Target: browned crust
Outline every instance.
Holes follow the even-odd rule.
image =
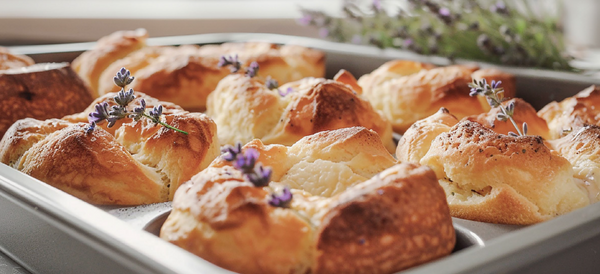
[[[384,132],[386,128],[386,121],[381,118],[368,102],[360,99],[353,90],[344,84],[331,80],[327,80],[313,86],[306,92],[295,98],[294,102],[288,106],[289,114],[284,114],[287,119],[286,131],[303,136],[322,131],[355,126],[362,126],[380,132]]]
[[[319,78],[306,78],[302,80],[286,84],[279,89],[284,91],[290,86],[293,91],[284,97],[266,88],[263,80],[256,78],[249,78],[242,75],[230,75],[223,79],[215,91],[209,96],[207,114],[214,118],[219,127],[221,142],[231,144],[237,140],[249,141],[257,138],[268,144],[275,143],[287,145],[291,145],[303,137],[322,131],[356,126],[360,126],[372,129],[377,132],[390,152],[395,150],[390,123],[364,99],[354,92],[350,86],[336,81]]]
[[[238,55],[243,67],[249,66],[254,60],[261,66],[258,75],[264,78],[270,76],[281,84],[302,79],[306,77],[323,77],[325,72],[324,65],[325,56],[323,52],[299,46],[289,45],[280,46],[269,43],[256,42],[242,43],[227,43],[219,45],[207,45],[200,47],[193,45],[187,45],[176,47],[146,47],[142,38],[134,47],[126,34],[118,32],[100,39],[97,47],[76,60],[78,72],[86,78],[90,78],[94,88],[101,95],[119,90],[114,86],[112,78],[121,67],[127,67],[136,78],[130,87],[162,100],[175,103],[190,111],[205,111],[207,97],[217,86],[218,82],[230,73],[227,67],[218,67],[219,58],[223,55]],[[97,64],[85,60],[93,57],[98,59]],[[93,75],[86,75],[91,73],[83,70],[93,70]],[[98,68],[89,68],[94,65]]]
[[[358,94],[362,94],[362,87],[359,86],[357,81],[355,77],[349,72],[343,69],[341,69],[333,78],[333,80],[342,83],[346,84],[352,87],[353,90]]]
[[[161,237],[213,263],[231,270],[246,273],[326,273],[339,272],[366,273],[390,273],[449,254],[454,246],[455,234],[443,191],[437,182],[434,174],[429,168],[416,165],[401,164],[384,171],[381,175],[346,190],[343,194],[330,198],[325,207],[317,209],[325,211],[318,224],[314,224],[292,205],[292,209],[274,208],[267,204],[268,192],[243,181],[241,173],[223,161],[215,161],[210,167],[195,176],[178,190],[173,203],[173,211],[161,229]],[[319,197],[309,198],[294,189],[294,203],[310,203]],[[262,159],[264,146],[258,141],[253,146],[260,150]],[[270,156],[284,155],[271,150]],[[281,146],[269,146],[279,152]],[[276,171],[280,166],[272,166]]]
[[[449,131],[451,127],[458,123],[458,119],[445,108],[442,108],[433,115],[414,123],[405,133],[399,141],[396,151],[396,158],[401,162],[406,162],[419,163],[421,159],[426,154],[430,147],[433,140],[440,134]]]
[[[550,133],[545,120],[538,116],[536,111],[530,104],[519,98],[515,98],[503,102],[502,105],[505,107],[512,102],[514,103],[514,113],[513,118],[521,131],[523,123],[526,122],[528,126],[528,135],[535,135],[540,136],[547,140],[550,139]],[[485,113],[474,116],[466,117],[468,120],[477,122],[493,130],[498,133],[507,135],[510,131],[516,133],[517,131],[511,121],[509,120],[503,122],[497,119],[497,115],[501,112],[500,108],[496,107]]]
[[[87,107],[92,101],[91,93],[75,72],[67,65],[56,68],[46,69],[39,71],[31,71],[27,68],[21,73],[0,73],[0,100],[3,114],[0,120],[0,136],[3,136],[7,129],[17,120],[29,117],[39,119],[59,118],[66,115],[81,111]]]
[[[556,139],[566,134],[565,130],[577,131],[580,128],[586,125],[600,125],[600,88],[594,85],[583,90],[574,96],[565,99],[559,103],[553,101],[547,105],[538,112],[539,116],[546,120],[549,126],[552,139]]]
[[[86,51],[76,58],[72,63],[74,69],[89,86],[92,90],[94,97],[98,97],[98,81],[101,74],[110,64],[145,46],[148,35],[146,29],[138,29],[133,31],[118,31],[104,37],[99,40],[92,50]]]
[[[392,273],[449,254],[454,247],[455,236],[444,192],[437,182],[435,174],[428,168],[412,164],[403,164],[392,167],[380,175],[340,195],[338,199],[323,218],[322,224],[318,231],[317,249],[320,255],[317,260],[318,267],[314,273]]]
[[[371,77],[376,80],[378,73],[386,73],[379,70],[373,71],[374,76],[362,76],[359,82],[363,88],[363,92],[366,98],[391,121],[394,131],[401,133],[405,132],[409,126],[418,120],[430,116],[442,107],[446,108],[458,118],[460,119],[466,116],[484,112],[484,108],[476,97],[469,97],[470,90],[468,85],[471,81],[471,75],[476,68],[469,66],[460,66],[459,65],[421,70],[410,75],[388,76],[375,83],[371,83]]]
[[[23,156],[17,168],[27,174],[39,179],[80,199],[97,204],[111,204],[132,205],[152,203],[167,200],[168,190],[161,182],[149,176],[147,171],[115,140],[113,136],[101,129],[96,130],[88,135],[83,129],[84,125],[77,124],[56,132],[32,146]]]
[[[165,105],[163,120],[169,125],[188,132],[188,136],[156,125],[146,118],[136,122],[130,118],[121,119],[110,130],[104,122],[90,133],[86,133],[81,120],[86,120],[87,112],[69,116],[62,120],[52,120],[40,121],[29,119],[15,123],[0,143],[0,160],[38,179],[91,203],[102,204],[135,205],[162,202],[172,199],[175,191],[181,184],[206,167],[219,153],[219,146],[216,135],[216,124],[204,114],[186,112],[174,105],[162,102],[141,93],[136,93],[137,98],[144,98],[149,106],[161,103]],[[109,94],[97,99],[97,103],[107,101],[116,94]]]
[[[571,164],[556,152],[550,150],[539,136],[526,136],[514,137],[498,134],[476,122],[462,121],[448,132],[440,134],[433,142],[428,152],[420,163],[430,166],[436,173],[441,182],[445,187],[451,212],[453,216],[488,222],[519,224],[532,224],[565,213],[588,204],[589,202],[584,192],[579,189],[573,181]],[[453,192],[466,196],[466,201],[453,196]]]

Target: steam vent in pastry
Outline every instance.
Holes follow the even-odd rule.
[[[588,191],[594,187],[585,187],[583,180],[597,185],[589,179],[576,174],[585,172],[574,170],[570,160],[576,164],[577,160],[565,157],[547,145],[542,137],[533,135],[521,136],[512,136],[499,133],[477,122],[466,120],[459,122],[446,110],[442,110],[432,116],[418,122],[406,132],[397,149],[397,157],[402,161],[416,162],[434,169],[440,184],[445,190],[452,216],[478,221],[511,224],[531,224],[543,221],[595,202],[590,196],[598,196]],[[561,145],[563,150],[572,150],[573,141],[565,142]],[[529,121],[535,121],[536,117],[530,117]],[[572,158],[576,155],[573,151]]]
[[[0,160],[6,164],[85,201],[96,204],[133,205],[155,203],[171,200],[176,189],[184,182],[209,165],[211,161],[219,155],[219,148],[215,123],[204,114],[190,113],[171,103],[162,102],[141,93],[135,93],[136,99],[144,99],[145,106],[151,108],[162,105],[162,118],[165,123],[189,133],[184,134],[159,126],[149,119],[124,118],[116,121],[113,127],[107,127],[107,123],[99,124],[91,131],[88,124],[88,115],[105,102],[110,110],[116,103],[111,99],[118,94],[110,93],[95,100],[85,111],[59,119],[39,120],[29,118],[18,121],[10,127],[0,143]]]
[[[427,117],[433,114],[443,106],[459,119],[467,116],[479,114],[488,111],[489,107],[483,96],[470,97],[468,84],[474,79],[480,80],[485,78],[488,82],[495,81],[502,81],[505,90],[504,97],[515,97],[515,81],[513,76],[495,69],[479,69],[473,66],[458,65],[443,67],[436,67],[432,65],[417,62],[396,60],[387,62],[371,73],[363,76],[357,82],[362,87],[364,97],[378,110],[382,111],[387,119],[392,123],[393,130],[399,133],[403,133],[416,121]]]
[[[261,74],[269,75],[281,83],[285,83],[311,76],[316,77],[323,77],[325,72],[325,58],[322,52],[295,45],[286,45],[280,46],[269,43],[256,42],[250,43],[227,43],[220,45],[207,45],[203,46],[187,45],[177,47],[169,46],[146,46],[148,35],[145,30],[140,29],[133,31],[119,31],[100,39],[95,47],[81,55],[73,61],[74,69],[89,85],[97,96],[118,91],[112,82],[113,73],[122,67],[126,67],[137,77],[131,88],[163,101],[172,102],[190,111],[201,111],[205,109],[207,96],[214,90],[220,80],[230,73],[229,69],[217,67],[221,55],[237,55],[246,66],[255,61],[261,66]]]
[[[430,168],[413,164],[397,164],[374,131],[358,127],[321,132],[303,138],[292,146],[266,145],[257,139],[241,147],[231,147],[208,167],[179,188],[173,202],[173,210],[161,230],[160,237],[224,268],[241,273],[393,273],[449,254],[455,245],[455,235],[444,193]]]
[[[342,71],[332,80],[310,77],[271,89],[262,77],[248,77],[242,74],[233,74],[226,77],[221,81],[214,92],[208,98],[207,115],[214,119],[218,126],[219,141],[223,144],[234,144],[237,140],[245,143],[255,139],[261,139],[264,144],[276,144],[291,145],[304,137],[321,131],[356,126],[366,127],[377,132],[388,150],[393,153],[395,147],[392,137],[392,128],[388,120],[367,101],[361,95],[361,90],[353,76],[346,71]]]

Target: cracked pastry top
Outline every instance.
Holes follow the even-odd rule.
[[[206,107],[206,98],[215,88],[220,80],[229,74],[229,69],[217,66],[221,55],[237,55],[245,67],[255,60],[261,67],[260,74],[269,75],[281,83],[285,83],[311,76],[324,77],[325,54],[316,50],[294,45],[279,45],[263,42],[233,43],[199,46],[195,45],[171,46],[146,46],[148,35],[144,29],[133,31],[119,31],[100,39],[94,48],[85,52],[73,61],[74,68],[90,86],[97,96],[118,91],[112,82],[113,73],[126,66],[137,79],[130,87],[135,90],[143,92],[160,100],[172,102],[190,111],[203,111]]]
[[[565,99],[560,102],[552,102],[547,105],[538,112],[539,116],[546,120],[550,131],[551,139],[556,139],[566,135],[570,131],[576,131],[586,125],[600,125],[600,89],[595,86],[591,86],[570,97]]]
[[[124,118],[108,129],[106,123],[97,126],[95,130],[86,132],[87,114],[93,111],[95,105],[102,102],[115,103],[108,99],[116,94],[107,94],[95,100],[84,112],[64,117],[62,119],[38,120],[29,118],[18,121],[10,127],[0,143],[0,161],[46,183],[88,202],[95,204],[134,205],[162,202],[171,200],[175,191],[179,186],[208,165],[219,153],[219,146],[214,122],[204,114],[188,112],[173,104],[159,101],[141,93],[136,93],[136,97],[145,99],[148,106],[162,105],[166,123],[188,132],[188,136],[159,126],[148,119],[136,121],[131,118]]]
[[[387,62],[371,73],[363,76],[358,80],[358,84],[362,87],[364,96],[376,109],[382,111],[392,124],[394,131],[404,134],[408,127],[418,120],[423,119],[433,114],[443,106],[459,119],[471,115],[479,114],[489,110],[489,106],[482,96],[470,97],[468,84],[474,79],[481,79],[485,78],[488,82],[501,80],[505,89],[505,97],[515,97],[514,76],[495,69],[484,69],[478,70],[476,66],[458,65],[443,67],[436,67],[432,65],[417,62],[396,60]]]
[[[256,77],[250,78],[240,74],[233,74],[228,76],[221,81],[214,92],[209,96],[206,114],[214,119],[219,128],[218,134],[221,144],[233,144],[237,141],[244,143],[248,142],[256,138],[267,144],[279,144],[290,145],[304,137],[321,131],[356,126],[362,126],[373,130],[377,132],[390,152],[394,151],[395,147],[392,137],[392,129],[388,120],[359,94],[361,90],[354,90],[353,86],[357,86],[355,78],[343,70],[332,80],[320,78],[306,78],[283,85],[276,90],[269,90],[262,79]],[[282,94],[285,90],[287,94]]]
[[[368,273],[392,273],[449,254],[454,246],[455,235],[444,194],[430,168],[413,164],[395,164],[395,160],[385,149],[376,133],[364,128],[355,127],[322,132],[303,138],[292,146],[266,145],[256,139],[243,147],[256,149],[260,154],[258,161],[273,168],[270,187],[256,187],[244,179],[238,170],[233,168],[230,163],[219,158],[179,189],[174,197],[173,210],[161,230],[161,237],[219,266],[241,273],[339,273],[353,272]],[[291,186],[293,197],[289,208],[274,207],[268,204],[269,188],[279,189],[283,185]]]
[[[451,115],[441,111],[433,116],[418,122],[406,132],[406,141],[401,140],[397,152],[397,157],[431,167],[435,171],[440,183],[445,190],[452,216],[478,221],[511,224],[531,224],[547,220],[594,202],[588,198],[588,189],[584,188],[576,177],[570,162],[558,152],[549,147],[540,136],[521,136],[515,137],[498,133],[479,123],[467,120],[458,122],[449,118],[444,119],[438,118]],[[414,143],[420,143],[423,147],[415,148]],[[426,138],[427,134],[433,134],[438,136]],[[424,132],[420,136],[412,131]]]

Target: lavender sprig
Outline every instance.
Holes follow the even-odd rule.
[[[233,74],[239,71],[241,67],[241,63],[238,59],[238,55],[237,54],[233,56],[221,56],[217,67],[230,66],[230,70]]]
[[[334,16],[315,10],[301,9],[303,16],[298,20],[299,24],[316,28],[322,37],[341,42],[364,42],[382,48],[399,48],[426,55],[436,55],[448,57],[451,61],[460,58],[516,66],[538,67],[559,70],[576,71],[568,62],[573,59],[567,52],[557,14],[553,8],[535,4],[531,1],[492,1],[457,0],[451,1],[427,0],[407,0],[410,4],[399,10],[386,11],[380,0],[369,0],[371,8],[361,8],[360,2],[368,2],[367,1],[344,1],[342,10],[345,17]]]
[[[514,102],[511,102],[505,107],[501,104],[504,100],[504,89],[500,87],[501,81],[492,81],[491,85],[487,83],[486,79],[482,79],[480,82],[475,79],[469,85],[470,89],[470,96],[474,96],[479,95],[485,96],[488,102],[491,107],[499,107],[501,113],[497,113],[496,119],[503,122],[510,120],[513,125],[517,131],[517,133],[511,132],[508,133],[509,135],[514,137],[527,135],[528,127],[525,121],[522,126],[522,132],[519,128],[513,118],[514,112]]]
[[[230,162],[233,162],[233,167],[238,170],[241,171],[245,179],[252,183],[256,187],[269,187],[269,183],[272,175],[272,169],[269,167],[265,167],[260,163],[258,162],[259,152],[253,148],[242,149],[242,145],[238,142],[235,146],[226,145],[221,150],[223,159]],[[275,207],[289,207],[292,197],[292,195],[289,189],[281,195],[271,194],[270,198],[268,202],[271,205]]]
[[[128,111],[127,107],[136,97],[132,88],[125,92],[125,87],[133,81],[134,77],[130,75],[130,71],[124,68],[121,68],[113,79],[116,85],[122,88],[113,99],[116,104],[112,106],[109,111],[108,102],[101,102],[95,106],[95,110],[88,115],[89,126],[85,129],[86,133],[90,133],[96,128],[96,124],[106,120],[109,128],[115,125],[116,121],[127,117],[132,118],[137,121],[142,117],[146,117],[155,123],[170,129],[187,135],[188,133],[182,130],[176,128],[165,123],[160,120],[162,113],[162,105],[155,106],[148,114],[145,113],[146,103],[144,99],[140,99],[140,106],[135,107],[133,111]]]

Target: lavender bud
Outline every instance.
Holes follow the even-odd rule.
[[[261,163],[258,163],[254,169],[254,172],[245,173],[246,178],[255,186],[258,187],[263,187],[268,185],[269,184],[272,173],[272,169],[269,167],[263,167]]]
[[[95,111],[90,113],[88,116],[88,121],[91,123],[97,123],[102,121],[108,118],[109,117],[108,110],[108,103],[104,102],[95,105]]]
[[[254,60],[246,70],[245,74],[246,76],[251,78],[256,76],[258,72],[259,68],[259,66],[257,62],[255,61]]]
[[[226,55],[221,56],[218,65],[217,64],[218,67],[231,66],[230,69],[231,72],[234,73],[238,72],[241,67],[241,63],[238,59],[238,55],[237,54],[233,56],[224,56]]]
[[[117,94],[117,96],[113,97],[114,101],[119,105],[122,106],[126,106],[132,101],[136,98],[133,89],[128,89],[130,90],[126,91],[123,89],[121,89]]]
[[[144,98],[140,99],[140,106],[134,108],[133,113],[134,114],[130,114],[129,117],[134,119],[135,121],[139,121],[145,112],[146,106],[145,100],[143,99]]]
[[[518,137],[519,135],[511,131],[512,132],[508,132],[508,135],[512,137]]]
[[[149,116],[151,116],[154,122],[157,123],[160,121],[160,117],[162,114],[163,109],[162,105],[157,105],[159,106],[154,106],[152,110],[149,112]]]
[[[526,122],[525,121],[522,125],[523,133],[525,135],[529,134],[528,133],[528,126]]]
[[[293,91],[292,87],[289,87],[285,90],[287,91],[282,91],[278,89],[278,92],[281,97],[284,97],[289,94],[293,92]]]
[[[227,145],[222,148],[221,151],[223,159],[227,161],[235,161],[237,157],[242,151],[242,146],[241,142],[237,142],[235,146]]]
[[[271,90],[273,89],[277,89],[279,86],[278,81],[274,79],[273,79],[269,76],[268,76],[266,81],[265,84],[266,87]]]
[[[113,78],[114,83],[118,86],[122,88],[131,83],[134,79],[134,77],[130,75],[130,71],[123,67],[122,67]]]
[[[282,192],[282,193],[278,195],[276,194],[271,194],[271,199],[270,197],[269,204],[272,206],[276,207],[289,208],[290,205],[292,200],[293,196],[289,188],[285,187]]]
[[[92,122],[88,124],[84,129],[86,133],[86,134],[90,134],[91,132],[95,130],[96,126],[96,123],[94,122]]]
[[[237,156],[235,161],[233,164],[234,168],[238,169],[244,173],[252,173],[257,160],[259,156],[259,154],[257,150],[253,148],[248,148]]]
[[[502,113],[498,113],[496,117],[498,119],[496,120],[502,121],[504,122],[508,120],[508,116],[506,116],[506,115]]]
[[[313,20],[312,16],[309,14],[304,13],[302,17],[297,20],[297,23],[303,26],[307,26],[310,25]]]

